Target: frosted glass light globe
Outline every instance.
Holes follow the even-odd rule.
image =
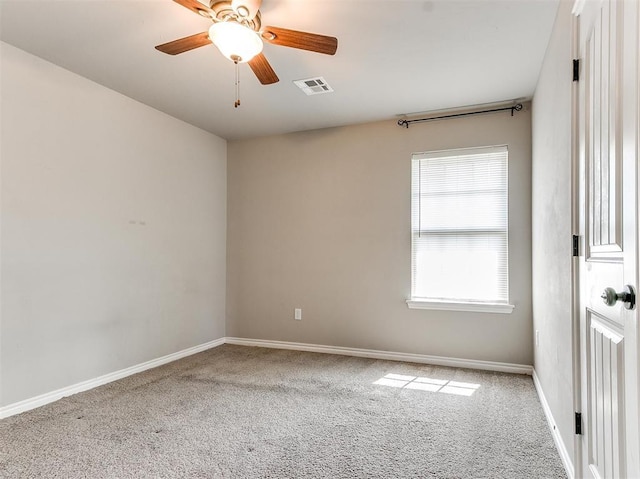
[[[234,21],[223,22],[215,23],[209,28],[209,38],[225,57],[231,60],[241,63],[246,63],[263,50],[263,42],[256,32]]]

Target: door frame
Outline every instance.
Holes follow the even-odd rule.
[[[580,195],[580,138],[579,81],[573,81],[571,88],[571,224],[572,235],[578,236],[578,255],[571,258],[571,314],[572,346],[572,368],[573,408],[574,414],[582,409],[581,351],[580,346],[581,341],[580,330],[580,267],[579,262],[585,251],[584,237],[580,235],[580,208],[584,206],[584,199]],[[580,36],[579,23],[579,16],[585,4],[585,0],[575,0],[571,14],[571,43],[570,47],[571,61],[579,59],[580,49],[579,42]],[[582,464],[582,441],[580,436],[576,434],[574,424],[573,439],[573,471],[575,479],[583,477]]]

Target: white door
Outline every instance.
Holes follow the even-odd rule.
[[[626,284],[638,288],[638,223],[639,79],[638,72],[640,7],[638,0],[588,0],[576,2],[580,72],[577,116],[579,163],[579,222],[583,248],[579,260],[579,296],[577,300],[580,324],[580,388],[583,432],[579,442],[581,460],[576,465],[579,476],[589,478],[640,478],[640,426],[639,405],[640,339],[638,321],[638,307],[627,309],[629,296],[617,298],[613,292],[623,293]],[[601,297],[609,287],[609,306]]]

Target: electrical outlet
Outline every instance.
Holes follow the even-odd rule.
[[[535,345],[538,346],[539,346],[539,330],[535,330]]]
[[[302,320],[302,309],[298,308],[295,308],[294,311],[294,319],[297,320]]]

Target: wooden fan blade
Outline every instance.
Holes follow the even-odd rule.
[[[212,43],[207,32],[204,32],[186,37],[163,44],[155,47],[158,50],[166,54],[175,55]]]
[[[256,15],[261,5],[262,0],[232,0],[231,5],[233,10],[239,14],[243,18],[253,19]]]
[[[173,0],[177,3],[202,16],[209,18],[215,18],[215,13],[211,9],[197,0]]]
[[[281,28],[277,27],[267,26],[262,30],[262,38],[267,41],[273,44],[311,51],[331,55],[336,53],[338,41],[337,38],[333,37]]]
[[[279,79],[264,55],[261,53],[252,58],[248,63],[250,67],[260,82],[260,83],[264,85],[276,83]]]

